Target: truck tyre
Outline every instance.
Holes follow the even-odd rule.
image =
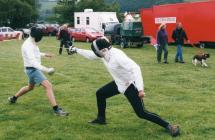
[[[126,46],[124,42],[125,41],[121,41],[120,46],[121,48],[125,48]]]
[[[143,47],[144,43],[143,42],[139,44],[136,46],[139,48]]]
[[[125,39],[121,39],[120,46],[122,48],[126,48],[128,44]]]
[[[200,44],[200,48],[203,48],[201,49],[205,48],[205,43],[201,42]]]

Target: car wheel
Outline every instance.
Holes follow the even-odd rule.
[[[29,37],[29,34],[25,34],[24,37],[27,38]]]
[[[205,43],[201,42],[200,44],[200,48],[203,49],[205,48]]]

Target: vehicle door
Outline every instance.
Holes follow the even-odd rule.
[[[1,30],[1,34],[5,37],[9,36],[8,35],[7,32],[7,28],[2,28]]]
[[[16,34],[13,29],[9,28],[7,28],[7,31],[9,35],[11,38],[15,38],[16,36]]]
[[[83,28],[82,27],[80,34],[80,39],[81,41],[85,41],[86,39],[86,30]]]
[[[2,29],[1,27],[0,30],[0,36],[3,36]]]
[[[80,29],[75,29],[73,33],[72,31],[72,36],[75,40],[80,41]]]

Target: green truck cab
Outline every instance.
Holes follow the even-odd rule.
[[[121,42],[120,44],[121,48],[132,47],[132,46],[141,47],[143,46],[144,42],[143,32],[142,23],[137,21],[132,21],[134,22],[123,22],[121,25],[120,33],[121,37]]]

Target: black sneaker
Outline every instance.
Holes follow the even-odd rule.
[[[68,116],[69,114],[69,113],[64,111],[60,108],[58,108],[54,111],[55,115],[62,116]]]
[[[183,61],[179,61],[179,63],[186,63]]]
[[[168,125],[167,130],[171,135],[172,137],[176,137],[176,136],[180,135],[180,131],[179,126],[175,125]]]
[[[175,63],[178,63],[179,62],[176,58],[175,61]]]
[[[17,97],[13,96],[9,97],[8,98],[9,103],[13,104],[16,103],[17,99]]]
[[[164,63],[165,64],[169,64],[166,60]]]
[[[106,120],[103,118],[97,118],[94,120],[88,122],[91,124],[96,124],[105,125],[106,124]]]

